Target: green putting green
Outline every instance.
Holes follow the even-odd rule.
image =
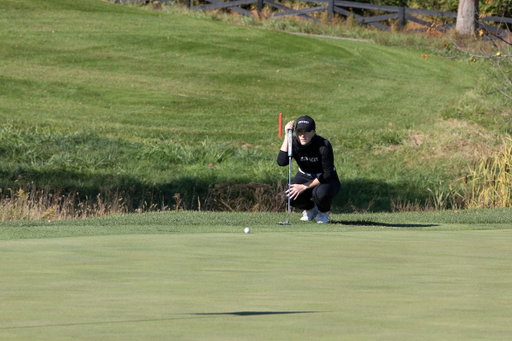
[[[344,225],[330,225],[330,232],[306,224],[308,231],[296,224],[297,231],[272,232],[271,226],[253,225],[250,235],[243,233],[243,226],[224,228],[229,233],[209,233],[193,231],[202,227],[189,227],[165,232],[144,234],[144,227],[139,227],[138,235],[100,235],[100,228],[92,236],[0,240],[2,259],[0,270],[2,300],[0,338],[7,340],[116,340],[120,339],[153,340],[466,340],[476,339],[503,340],[510,338],[512,311],[511,278],[510,274],[512,230],[412,230],[387,227],[364,231],[346,230]],[[61,230],[81,229],[61,222]]]

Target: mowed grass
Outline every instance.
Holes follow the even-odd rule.
[[[307,113],[317,118],[319,133],[333,141],[344,188],[336,204],[340,207],[350,199],[363,206],[373,199],[384,201],[400,195],[424,198],[426,186],[451,177],[466,155],[452,149],[453,159],[441,153],[445,147],[484,133],[473,126],[441,120],[438,112],[472,88],[480,70],[459,61],[420,57],[422,51],[384,47],[371,43],[313,39],[173,14],[146,11],[97,1],[1,1],[0,30],[3,44],[0,50],[0,188],[32,184],[92,193],[108,188],[157,189],[166,193],[199,191],[212,183],[286,180],[286,171],[275,166],[278,112],[283,112],[288,120]],[[294,213],[291,226],[278,226],[285,214],[256,213],[168,212],[71,221],[19,221],[0,224],[1,339],[96,340],[130,339],[223,340],[422,339],[429,340],[508,339],[511,331],[510,209],[428,213],[332,215],[333,225],[301,224]],[[251,234],[241,232],[251,226]]]
[[[371,200],[375,210],[390,210],[389,198],[424,201],[430,194],[427,190],[450,183],[465,166],[477,142],[487,143],[480,128],[463,122],[443,120],[439,114],[449,103],[457,103],[483,77],[479,64],[431,56],[425,59],[422,50],[381,46],[374,43],[313,38],[226,23],[174,13],[148,11],[95,0],[31,0],[23,1],[1,0],[0,27],[3,45],[0,52],[0,185],[3,190],[32,185],[77,192],[91,197],[110,188],[130,190],[134,197],[150,190],[169,201],[176,192],[187,198],[187,209],[196,209],[193,195],[205,197],[209,185],[231,181],[237,183],[287,181],[287,170],[277,167],[275,160],[280,144],[277,127],[279,113],[283,113],[286,121],[308,113],[316,119],[319,134],[331,140],[335,150],[336,166],[344,187],[334,204],[337,210],[347,207],[367,208]]]
[[[341,224],[321,225],[299,222],[294,214],[291,227],[277,225],[284,215],[272,214],[229,214],[190,212],[144,214],[48,224],[43,222],[5,223],[0,226],[2,258],[0,269],[2,303],[0,338],[12,340],[103,340],[126,339],[147,340],[162,339],[185,340],[346,340],[470,340],[474,339],[505,340],[510,336],[512,278],[509,274],[512,236],[509,224],[510,210],[495,212],[480,210],[457,215],[452,212],[360,215],[334,215],[333,219]],[[253,228],[250,234],[242,233],[245,226]]]

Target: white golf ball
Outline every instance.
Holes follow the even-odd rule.
[[[250,233],[250,228],[246,227],[244,230],[245,233]]]

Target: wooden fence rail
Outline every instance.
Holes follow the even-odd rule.
[[[446,31],[456,24],[436,25],[411,15],[417,15],[452,18],[457,18],[457,12],[448,12],[401,7],[377,5],[347,1],[325,0],[308,0],[304,2],[320,4],[324,6],[316,6],[299,10],[294,10],[270,0],[236,0],[232,1],[210,0],[203,0],[210,4],[191,6],[191,0],[185,0],[185,6],[192,10],[212,10],[225,8],[246,16],[251,16],[255,15],[251,11],[238,7],[243,5],[256,4],[258,12],[262,11],[264,4],[282,11],[272,14],[271,18],[281,18],[291,16],[298,16],[308,20],[320,21],[318,19],[308,15],[309,13],[327,11],[330,20],[335,12],[346,17],[353,17],[358,23],[371,25],[379,29],[389,31],[390,27],[379,22],[394,19],[398,19],[398,25],[403,28],[406,20],[414,22],[423,26],[427,29],[432,28],[442,31]],[[485,23],[486,22],[491,22],[508,24],[512,24],[512,18],[506,18],[500,17],[488,16],[479,18],[479,25],[489,31],[497,35],[504,36],[510,34],[510,30],[504,30],[499,28]],[[352,13],[353,8],[391,12],[390,14],[366,17]],[[115,0],[116,3],[152,2],[152,0]],[[173,4],[177,4],[172,0],[159,0],[160,3]]]

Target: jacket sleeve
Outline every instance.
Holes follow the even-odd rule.
[[[288,153],[280,150],[277,159],[277,164],[280,166],[287,166],[289,163]]]
[[[318,181],[319,180],[321,184],[328,183],[333,177],[335,173],[334,162],[334,156],[332,147],[330,143],[326,139],[325,145],[320,150],[322,157],[322,163],[323,173],[318,176]]]

